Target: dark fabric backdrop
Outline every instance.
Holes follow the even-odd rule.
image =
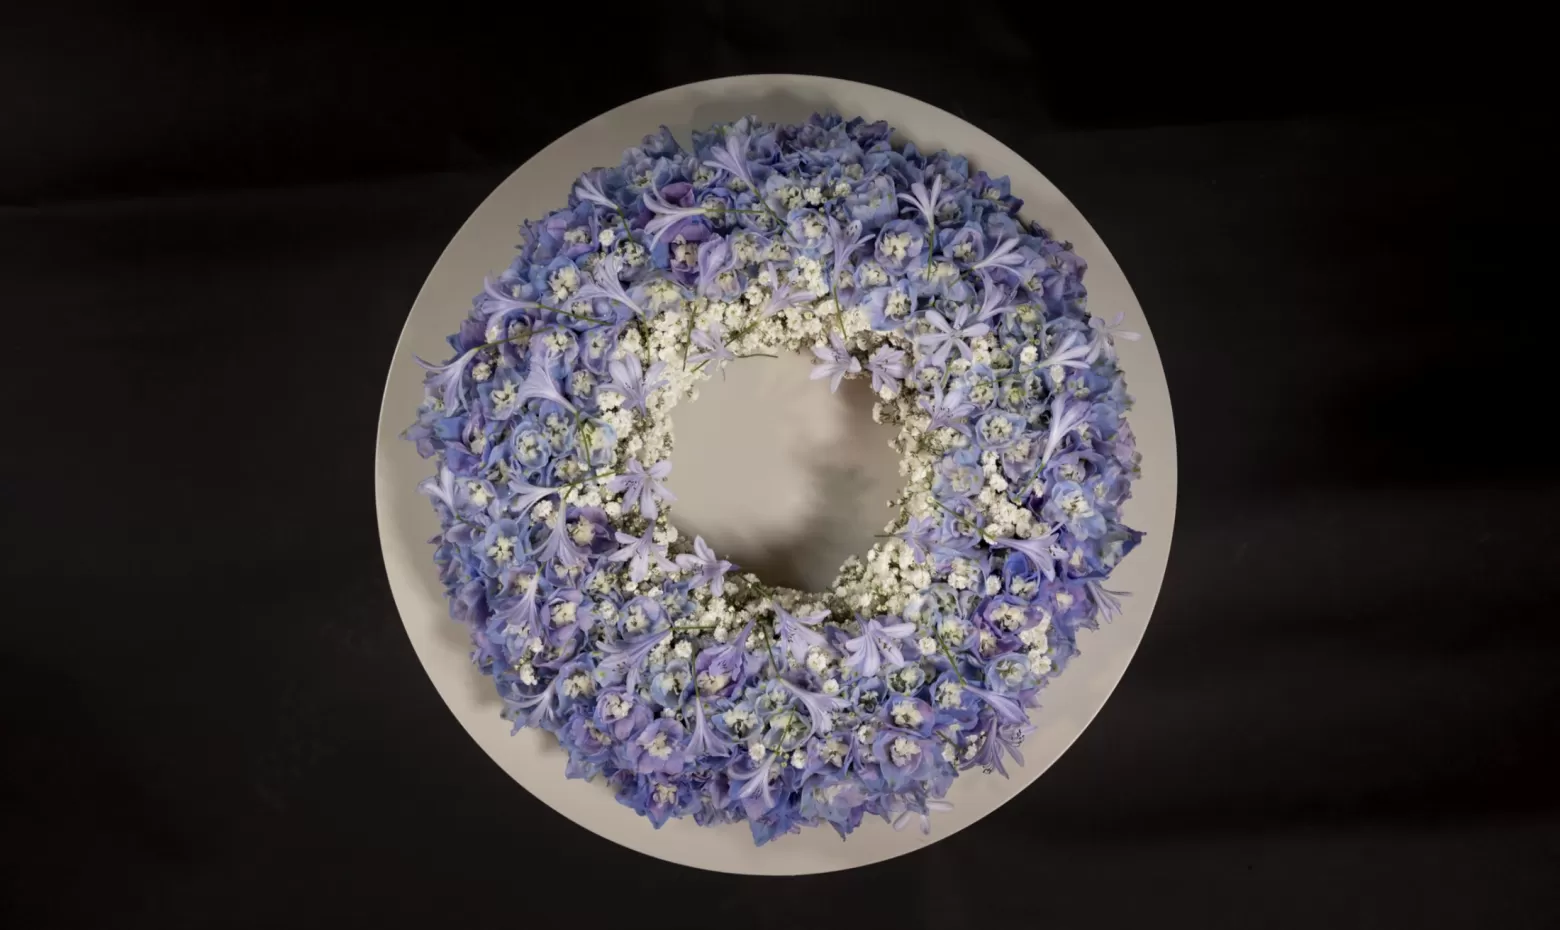
[[[1541,271],[1552,263],[1541,196],[1548,114],[1518,104],[1519,71],[1466,87],[1469,42],[1431,49],[1411,36],[1367,40],[1351,25],[1319,36],[1127,48],[1045,11],[912,21],[834,4],[813,23],[697,3],[673,16],[591,11],[575,32],[524,13],[481,20],[429,11],[289,21],[243,9],[212,16],[60,6],[13,14],[0,31],[0,307],[5,314],[4,560],[0,916],[10,926],[569,926],[807,925],[846,921],[853,926],[1539,927],[1560,922],[1555,766],[1557,491]],[[1179,514],[1166,585],[1138,658],[1094,725],[1043,778],[997,815],[923,852],[856,872],[792,880],[758,880],[685,870],[620,849],[555,814],[513,784],[456,725],[416,662],[392,605],[378,552],[370,475],[380,388],[403,318],[424,276],[462,220],[509,170],[568,128],[641,93],[724,73],[817,72],[882,84],[951,110],[1001,138],[1058,183],[1109,242],[1153,323],[1171,386],[1181,457]]]

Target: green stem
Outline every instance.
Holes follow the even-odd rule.
[[[944,657],[948,660],[958,679],[961,685],[966,683],[956,663],[941,635],[940,631],[933,631],[938,633],[935,638]]]
[[[688,318],[687,337],[685,342],[682,360],[682,367],[686,372],[688,356],[694,329],[695,318],[695,314],[691,306],[688,310]]]
[[[831,268],[830,275],[830,293],[832,302],[835,304],[835,322],[841,336],[842,341],[848,338],[843,324],[843,310],[838,299],[834,277],[835,277],[835,270]]]

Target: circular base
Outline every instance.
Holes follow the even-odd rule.
[[[391,589],[413,647],[442,698],[480,746],[522,786],[559,812],[609,840],[668,861],[724,872],[777,875],[825,872],[870,864],[915,850],[970,825],[1016,795],[1059,757],[1099,711],[1124,672],[1146,628],[1162,581],[1170,547],[1176,496],[1175,443],[1168,390],[1152,334],[1122,271],[1079,211],[1042,175],[1002,143],[953,115],[900,94],[858,83],[806,76],[754,75],[691,84],[641,98],[588,121],[550,145],[508,177],[467,220],[441,256],[413,305],[392,361],[381,408],[375,474],[379,531]],[[422,394],[422,372],[411,356],[440,357],[483,281],[510,263],[519,223],[563,204],[576,177],[587,168],[617,163],[623,150],[663,124],[683,141],[696,128],[753,114],[766,121],[801,122],[815,111],[885,120],[924,152],[947,148],[994,176],[1010,175],[1013,193],[1024,200],[1021,216],[1038,220],[1086,261],[1090,312],[1110,318],[1120,311],[1142,340],[1118,344],[1120,363],[1136,403],[1130,415],[1144,471],[1124,514],[1146,538],[1111,576],[1111,587],[1132,592],[1115,621],[1079,636],[1080,656],[1042,694],[1043,708],[1031,711],[1037,729],[1023,745],[1025,765],[1010,769],[1011,779],[972,771],[957,779],[947,798],[954,810],[934,815],[930,837],[913,828],[899,833],[877,818],[866,822],[844,842],[830,829],[812,828],[756,848],[745,823],[704,829],[689,819],[673,820],[660,829],[616,801],[606,786],[564,778],[565,754],[550,734],[530,728],[512,736],[491,681],[470,664],[467,633],[450,618],[427,540],[439,531],[435,513],[415,486],[435,469],[398,435],[412,420]],[[796,404],[788,416],[807,417],[808,404]],[[797,391],[819,386],[801,381]]]

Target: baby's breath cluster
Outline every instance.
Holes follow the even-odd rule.
[[[544,727],[569,751],[568,775],[607,780],[623,801],[659,824],[676,815],[707,824],[747,821],[757,842],[826,822],[845,836],[868,814],[924,826],[961,769],[1000,769],[1027,732],[1038,692],[1076,652],[1076,633],[1119,607],[1103,581],[1140,538],[1119,519],[1138,465],[1113,338],[1129,338],[1086,312],[1082,260],[1037,225],[1021,221],[1006,179],[971,171],[965,158],[893,144],[886,124],[817,116],[796,127],[742,120],[695,134],[688,152],[665,129],[626,152],[619,166],[582,174],[566,207],[524,227],[518,258],[487,284],[451,343],[454,358],[428,368],[425,399],[407,435],[439,468],[423,485],[442,519],[435,555],[455,618],[471,630],[476,664],[494,679],[513,725]],[[678,531],[671,517],[672,409],[733,361],[784,352],[813,355],[815,380],[871,379],[875,419],[896,425],[904,482],[880,543],[845,564],[827,592],[774,589]]]

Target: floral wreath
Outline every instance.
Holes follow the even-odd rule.
[[[620,166],[582,174],[566,207],[522,227],[518,257],[482,293],[453,337],[454,360],[426,367],[426,396],[406,436],[440,467],[419,489],[432,497],[441,522],[435,557],[454,617],[471,631],[475,663],[494,680],[514,727],[543,727],[567,750],[569,777],[606,779],[620,800],[658,825],[689,814],[702,826],[746,820],[757,843],[822,822],[847,836],[867,814],[923,828],[962,769],[999,770],[1031,730],[1026,709],[1076,653],[1076,634],[1120,609],[1104,579],[1142,537],[1119,520],[1140,460],[1123,413],[1130,405],[1112,343],[1113,330],[1085,310],[1084,262],[1037,224],[1021,222],[1007,179],[970,172],[966,157],[893,145],[887,124],[816,115],[802,125],[763,124],[750,117],[694,135],[689,153],[664,128],[624,154]],[[898,513],[864,559],[847,559],[831,591],[815,593],[772,587],[677,532],[669,510],[673,406],[732,360],[784,350],[812,352],[814,380],[871,377],[875,420],[897,425],[905,486],[892,503]]]

